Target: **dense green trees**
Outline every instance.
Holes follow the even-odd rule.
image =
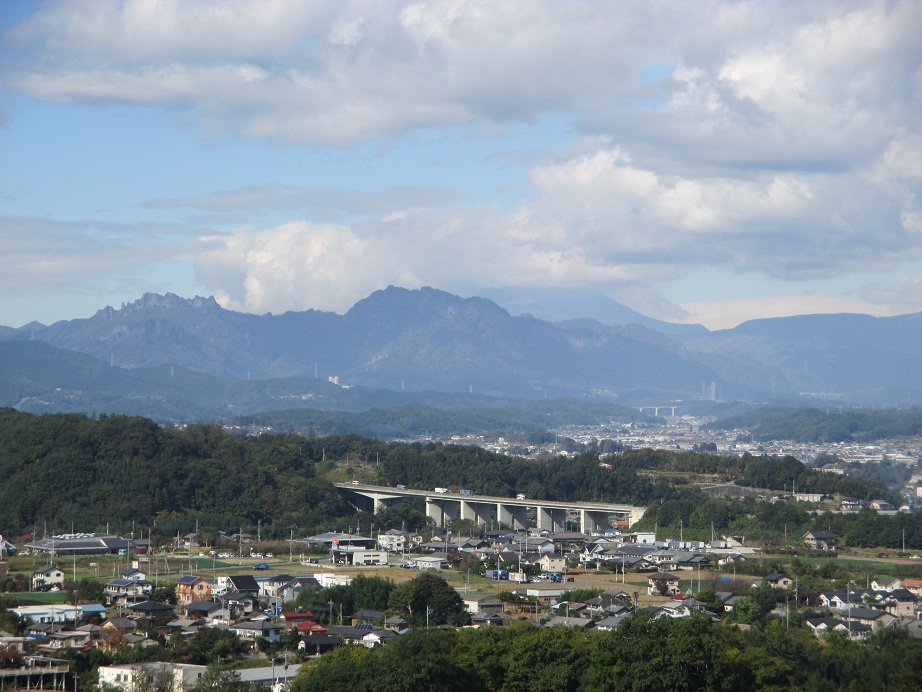
[[[468,620],[464,613],[463,602],[455,589],[438,575],[426,571],[419,573],[416,577],[397,586],[389,595],[388,605],[391,609],[403,612],[410,622],[418,626],[433,625],[447,623],[455,625],[465,624]]]
[[[786,625],[778,620],[744,631],[725,623],[715,623],[700,614],[686,619],[656,618],[644,611],[625,621],[617,631],[607,632],[568,628],[538,628],[526,622],[503,628],[416,631],[390,641],[385,647],[371,651],[357,646],[347,647],[307,665],[292,686],[293,692],[425,689],[518,692],[570,690],[598,691],[619,690],[761,690],[776,689],[835,690],[857,689],[917,690],[922,679],[922,642],[908,638],[904,631],[886,631],[874,636],[869,643],[855,643],[831,636],[824,647],[804,628]]]
[[[355,513],[322,479],[314,477],[314,463],[321,458],[322,448],[294,436],[268,436],[253,438],[232,435],[214,426],[194,425],[181,430],[164,429],[143,418],[104,415],[97,420],[80,415],[34,416],[0,409],[0,471],[6,481],[0,487],[0,525],[25,531],[46,522],[49,529],[94,530],[100,526],[125,529],[134,521],[141,526],[152,526],[158,516],[169,518],[156,527],[167,535],[195,524],[195,520],[225,528],[253,525],[265,519],[270,537],[287,537],[289,528],[321,525],[336,517]]]
[[[922,408],[916,407],[905,411],[889,409],[879,410],[780,408],[760,408],[744,415],[733,417],[714,423],[712,427],[725,429],[744,428],[752,429],[754,437],[761,440],[789,440],[801,442],[866,442],[880,439],[922,435]]]
[[[337,585],[322,589],[305,589],[298,597],[295,605],[313,613],[319,622],[332,623],[334,616],[341,612],[346,616],[350,616],[358,610],[365,609],[384,611],[388,606],[391,595],[397,587],[393,580],[376,576],[366,576],[361,574],[356,576],[348,586]]]
[[[887,517],[866,515],[809,518],[802,507],[711,498],[676,480],[684,474],[708,474],[765,487],[784,489],[794,480],[798,490],[844,493],[860,497],[887,496],[879,483],[807,469],[796,459],[735,458],[688,452],[633,450],[603,458],[593,450],[571,458],[532,460],[496,454],[474,446],[388,443],[350,435],[312,439],[289,435],[239,436],[212,425],[192,425],[179,430],[160,427],[143,418],[119,416],[31,415],[0,408],[0,527],[21,532],[45,525],[52,530],[96,530],[107,525],[121,532],[132,526],[153,527],[165,538],[199,525],[204,531],[254,529],[261,522],[263,537],[285,540],[293,530],[302,535],[346,527],[357,515],[323,476],[346,459],[367,465],[360,471],[378,482],[420,488],[440,486],[471,489],[480,494],[510,496],[521,492],[534,499],[622,502],[650,507],[640,528],[660,527],[676,534],[683,527],[687,538],[708,538],[712,530],[745,535],[753,539],[775,540],[786,531],[796,537],[809,528],[832,527],[847,545],[901,547],[904,531],[907,548],[922,549],[922,515]],[[361,523],[421,530],[428,524],[421,502],[383,509],[380,515],[360,514]]]

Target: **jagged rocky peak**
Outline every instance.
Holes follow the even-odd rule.
[[[109,306],[97,311],[96,317],[106,318],[110,319],[121,313],[139,312],[145,310],[158,310],[165,311],[184,307],[196,309],[222,309],[213,296],[206,297],[198,296],[189,299],[183,298],[173,293],[160,294],[148,292],[137,300],[130,303],[123,303],[119,309]]]
[[[206,297],[198,296],[186,299],[169,292],[163,295],[152,293],[146,293],[135,302],[121,305],[123,310],[133,310],[152,309],[167,310],[185,306],[195,308],[220,308],[213,296]]]

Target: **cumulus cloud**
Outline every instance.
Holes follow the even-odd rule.
[[[676,139],[732,143],[758,134],[765,145],[785,145],[789,156],[804,142],[821,137],[809,150],[830,148],[843,155],[833,138],[894,119],[893,107],[907,106],[914,96],[904,90],[920,55],[914,30],[922,19],[919,3],[813,3],[801,5],[722,3],[701,7],[694,3],[593,3],[359,2],[293,3],[283,0],[184,3],[102,1],[90,3],[51,3],[11,36],[28,60],[14,66],[6,83],[35,96],[71,101],[153,104],[190,109],[206,120],[249,134],[298,141],[338,143],[398,135],[414,128],[530,121],[547,112],[572,112],[602,130],[649,138],[651,132]],[[672,77],[650,85],[637,76],[652,64],[675,64]],[[652,99],[666,100],[653,119],[632,109]]]
[[[632,287],[647,287],[674,278],[694,267],[717,266],[743,273],[749,271],[783,279],[834,276],[845,267],[870,271],[919,255],[922,244],[900,226],[901,196],[889,188],[889,178],[874,187],[865,180],[851,188],[835,174],[773,173],[746,180],[663,176],[639,166],[618,147],[590,151],[556,163],[533,167],[529,176],[534,195],[514,209],[453,204],[417,206],[369,205],[374,213],[351,223],[332,225],[298,221],[269,228],[241,228],[213,241],[214,249],[195,258],[200,281],[216,289],[228,306],[257,311],[319,307],[341,311],[377,287],[389,284],[455,286],[596,285],[629,295]],[[844,218],[839,193],[848,188],[852,213]],[[880,219],[861,210],[866,206],[878,212],[889,204],[890,216]],[[303,191],[277,190],[284,202],[290,193],[300,200]],[[767,302],[747,305],[768,310],[786,310]],[[660,314],[678,314],[683,308],[661,306]],[[690,315],[706,315],[702,305],[687,308]],[[853,305],[863,307],[870,301],[855,299]],[[211,204],[209,199],[189,203]]]
[[[150,199],[147,209],[182,209],[210,214],[215,226],[236,222],[225,235],[202,230],[195,272],[229,306],[260,311],[312,307],[341,310],[381,285],[598,285],[628,296],[697,266],[758,273],[784,280],[837,276],[849,271],[883,271],[918,258],[922,245],[922,41],[922,3],[909,0],[879,3],[829,1],[805,3],[571,2],[311,2],[227,0],[172,2],[99,0],[91,3],[49,2],[5,37],[17,50],[5,58],[2,85],[31,97],[76,104],[122,104],[160,108],[194,123],[277,142],[339,147],[411,137],[422,130],[453,127],[469,138],[554,116],[573,123],[572,141],[559,150],[537,152],[522,184],[525,201],[501,207],[467,201],[454,191],[422,185],[361,191],[311,188],[260,182],[207,195]],[[871,289],[852,306],[869,306],[887,291]],[[747,304],[770,312],[785,309],[787,297],[777,304]],[[269,211],[287,213],[288,224],[260,217]],[[707,313],[703,305],[690,305],[691,318]]]

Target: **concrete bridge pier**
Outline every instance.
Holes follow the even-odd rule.
[[[552,532],[562,531],[566,530],[566,523],[567,511],[564,509],[537,506],[537,525],[539,529],[548,530]]]
[[[376,495],[373,499],[374,512],[376,513],[380,510],[390,506],[395,503],[399,503],[403,501],[403,498],[397,497],[398,498],[390,497],[381,497]]]
[[[462,500],[460,504],[460,518],[466,520],[470,520],[475,522],[479,525],[486,525],[494,519],[495,513],[495,508],[492,503],[477,502],[465,500]]]
[[[509,505],[501,503],[497,503],[497,517],[500,524],[509,525],[514,530],[523,529],[527,529],[527,507],[519,505]]]
[[[427,498],[426,505],[426,515],[433,520],[438,527],[444,528],[448,520],[452,520],[459,517],[459,505],[458,501],[444,500],[437,498]]]
[[[594,532],[604,531],[610,527],[609,516],[609,512],[605,511],[582,509],[580,512],[580,531],[585,534],[589,535]]]

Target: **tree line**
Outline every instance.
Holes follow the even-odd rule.
[[[765,690],[796,689],[813,691],[850,690],[918,690],[922,674],[922,641],[910,638],[904,630],[886,630],[873,636],[868,644],[851,642],[835,634],[827,635],[823,645],[804,628],[789,628],[779,619],[744,631],[729,623],[715,623],[703,614],[680,620],[641,612],[626,620],[617,630],[607,632],[565,627],[540,628],[528,623],[473,630],[422,629],[391,640],[385,647],[372,650],[357,646],[345,646],[306,665],[291,686],[292,692],[404,690],[535,692],[623,690],[642,691],[675,690]]]
[[[861,515],[811,516],[801,506],[724,500],[708,497],[675,475],[703,473],[769,488],[787,488],[793,477],[798,490],[847,493],[862,498],[888,496],[880,483],[813,471],[794,458],[772,459],[644,449],[602,456],[594,449],[575,456],[536,460],[501,455],[475,446],[388,442],[351,435],[311,438],[288,434],[238,435],[214,425],[195,424],[174,430],[140,417],[67,414],[33,415],[0,408],[0,524],[6,532],[57,531],[126,530],[134,523],[168,537],[197,525],[230,530],[262,528],[264,537],[275,540],[346,527],[351,521],[418,528],[425,525],[423,506],[410,504],[385,510],[379,518],[355,511],[326,479],[329,474],[358,472],[373,482],[424,489],[442,485],[470,489],[479,494],[510,496],[524,492],[530,499],[619,502],[649,506],[642,528],[685,528],[689,538],[709,536],[711,530],[766,538],[809,528],[831,528],[852,545],[901,546],[905,534],[907,548],[922,549],[922,515],[887,516]]]

